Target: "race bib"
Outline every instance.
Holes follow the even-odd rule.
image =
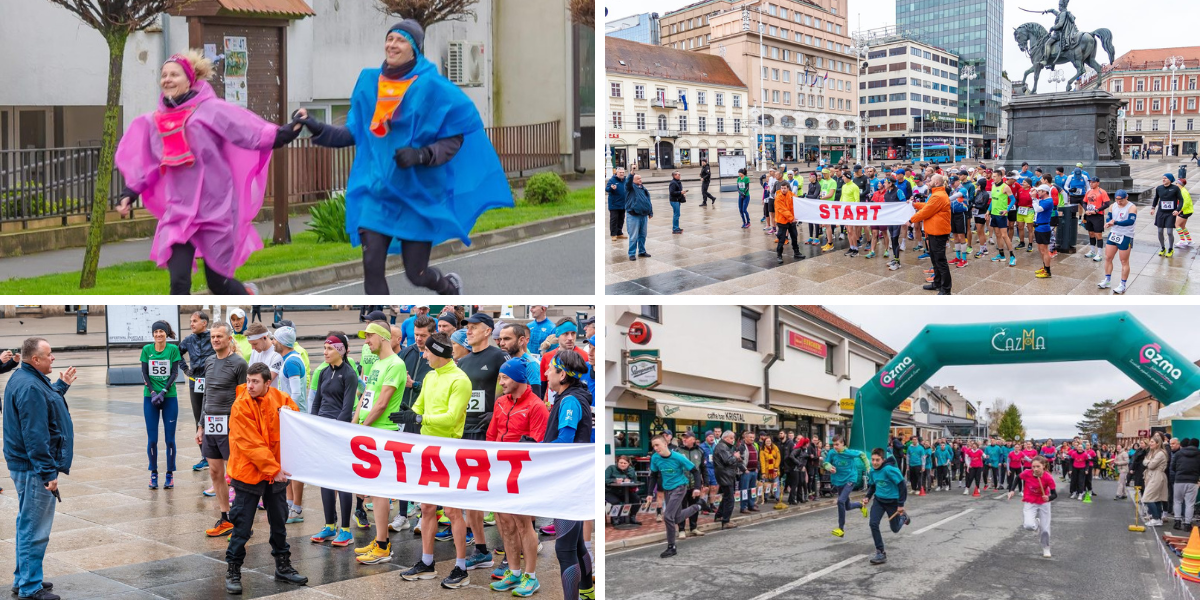
[[[1174,209],[1174,201],[1164,201],[1160,203],[1160,207],[1164,210],[1170,211]]]
[[[149,360],[149,372],[151,377],[166,377],[170,371],[170,361],[166,360]]]
[[[195,379],[195,386],[194,391],[197,393],[201,393],[205,392],[205,378],[201,377]]]
[[[372,406],[375,393],[373,390],[368,390],[363,393],[360,400],[360,410],[365,410],[369,411]]]
[[[1125,235],[1115,232],[1111,232],[1108,238],[1108,241],[1114,244],[1119,245],[1123,242]]]
[[[204,426],[204,434],[211,436],[228,436],[228,416],[224,415],[205,415]]]
[[[1018,214],[1023,216],[1029,214],[1030,208],[1032,207],[1018,207],[1017,212],[1018,210]]]
[[[745,501],[748,500],[748,490],[746,489],[742,489],[741,491],[740,489],[741,500]]]
[[[481,390],[473,390],[465,412],[472,413],[481,413],[485,412],[486,403],[485,402],[485,392]]]

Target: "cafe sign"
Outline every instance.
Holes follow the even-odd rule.
[[[804,352],[823,358],[827,357],[827,345],[821,341],[805,336],[793,331],[788,331],[787,344],[791,347]]]
[[[643,355],[628,357],[626,364],[626,379],[629,384],[642,389],[649,389],[660,385],[662,381],[661,359],[656,356]]]

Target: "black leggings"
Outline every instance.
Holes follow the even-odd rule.
[[[433,245],[429,242],[421,242],[401,240],[403,264],[406,276],[413,285],[430,289],[440,294],[453,294],[455,290],[453,283],[443,276],[437,268],[428,266]],[[389,289],[386,278],[386,265],[389,247],[393,237],[363,228],[358,228],[363,250],[364,293],[374,295],[389,295]]]
[[[340,501],[341,511],[340,527],[344,529],[349,528],[352,509],[352,493],[337,491],[325,488],[321,488],[321,495],[326,525],[336,523],[338,515],[335,505],[335,495],[337,500]]]
[[[592,587],[593,568],[584,543],[583,534],[583,522],[555,519],[555,550],[559,565],[561,581],[565,598],[578,598],[580,589],[587,589]]]
[[[204,396],[203,392],[199,393],[189,389],[192,411],[196,427],[199,428],[200,424],[200,419],[203,407],[203,402]]]
[[[172,254],[168,261],[168,268],[170,276],[170,295],[191,295],[192,268],[195,257],[195,247],[190,243],[172,245]],[[225,277],[213,271],[206,263],[204,268],[207,285],[211,293],[215,295],[249,295],[244,284],[235,279]]]
[[[1007,490],[1011,492],[1014,491],[1023,491],[1023,482],[1020,477],[1018,470],[1010,468],[1008,471],[1008,481]]]
[[[910,465],[909,468],[909,479],[913,493],[919,491],[923,483],[923,467]]]
[[[969,467],[967,470],[966,489],[970,489],[973,483],[977,488],[982,486],[982,479],[983,467]]]
[[[1070,490],[1072,494],[1082,494],[1085,490],[1086,484],[1085,480],[1086,476],[1086,467],[1079,468],[1073,468],[1071,475],[1071,481]]]

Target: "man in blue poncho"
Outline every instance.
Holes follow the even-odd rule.
[[[461,277],[428,266],[433,245],[456,238],[470,245],[469,233],[478,217],[487,210],[514,205],[503,169],[473,103],[423,56],[424,31],[416,21],[406,19],[388,29],[383,66],[363,70],[355,86],[345,128],[319,123],[300,108],[295,117],[313,133],[312,143],[330,148],[357,146],[346,193],[346,228],[352,244],[363,246],[364,293],[389,294],[385,273],[387,254],[402,254],[405,273],[411,283],[444,294],[462,294]]]

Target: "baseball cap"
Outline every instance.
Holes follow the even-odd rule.
[[[495,324],[493,318],[484,313],[475,313],[465,320],[468,323],[478,323],[483,324],[490,328],[494,328]]]
[[[415,304],[414,309],[419,309],[423,308],[428,309],[431,307],[428,305],[416,305]]]
[[[1128,197],[1128,193],[1125,189],[1120,189],[1115,192],[1115,196],[1119,198],[1126,197]]]
[[[372,311],[365,316],[366,321],[382,321],[387,320],[385,315],[382,311],[376,310],[377,311]]]
[[[581,321],[581,326],[585,327],[590,324],[594,324],[596,320],[594,316],[593,317],[589,317]]]
[[[281,327],[294,327],[294,323],[290,320],[284,319],[272,324],[272,328],[277,329]]]

